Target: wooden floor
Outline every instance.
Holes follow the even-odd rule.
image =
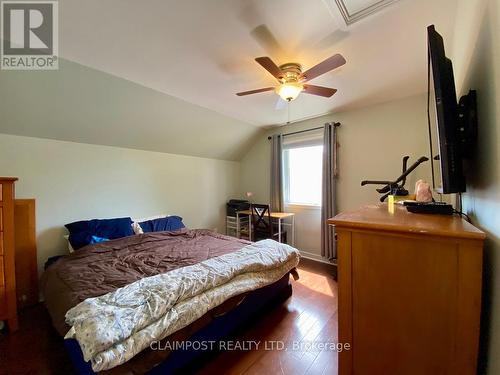
[[[73,374],[71,364],[63,346],[63,340],[55,331],[52,327],[48,314],[44,306],[40,304],[34,307],[23,310],[19,317],[20,329],[13,334],[0,334],[0,374],[16,375],[19,374],[39,375],[48,374]]]
[[[326,271],[321,267],[317,267],[314,262],[308,263],[299,267],[300,280],[293,282],[293,296],[285,303],[276,308],[237,340],[274,341],[282,341],[287,346],[287,350],[265,350],[262,343],[258,351],[234,351],[222,353],[205,367],[199,374],[221,374],[224,368],[224,373],[233,374],[257,375],[278,374],[294,375],[303,374],[324,374],[332,375],[337,374],[337,352],[329,350],[317,351],[311,343],[328,343],[337,341],[337,286],[330,272]],[[293,350],[294,343],[302,346],[304,350]],[[311,344],[309,348],[303,346],[307,344]]]
[[[237,342],[251,341],[259,342],[259,349],[250,351],[230,351],[221,353],[206,364],[200,374],[288,374],[337,374],[337,352],[330,350],[317,350],[317,343],[329,343],[337,341],[337,287],[330,270],[315,262],[302,262],[299,268],[300,280],[293,282],[293,295],[289,300],[275,308],[235,339]],[[49,318],[43,306],[37,306],[26,310],[20,315],[20,330],[12,335],[0,335],[0,374],[71,374],[71,366],[63,347],[62,341],[51,327]],[[285,345],[287,350],[271,350],[273,345]],[[274,344],[280,341],[284,344]]]

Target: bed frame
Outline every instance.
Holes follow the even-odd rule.
[[[241,330],[255,321],[255,317],[287,299],[292,295],[292,289],[289,279],[289,272],[277,282],[249,293],[229,311],[222,314],[212,314],[212,318],[209,323],[204,325],[186,339],[181,339],[178,341],[214,341],[218,342],[232,337]],[[160,363],[145,373],[154,375],[175,373],[187,369],[191,372],[200,367],[214,353],[200,350],[176,350],[169,353],[167,357]],[[78,342],[74,339],[65,339],[64,343],[77,374],[82,375],[88,375],[95,374],[89,362],[85,362]],[[126,363],[108,371],[100,372],[100,374],[109,374],[120,373],[131,365]],[[203,317],[189,326],[195,326]]]

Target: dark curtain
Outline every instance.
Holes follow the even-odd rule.
[[[336,182],[338,173],[337,162],[337,133],[338,123],[327,123],[324,127],[323,154],[322,196],[321,219],[321,255],[331,261],[337,258],[335,235],[334,229],[325,221],[336,215]]]
[[[283,164],[282,160],[283,142],[283,137],[280,133],[272,136],[271,143],[271,177],[271,198],[270,196],[271,210],[273,212],[283,212],[284,208],[283,181]]]

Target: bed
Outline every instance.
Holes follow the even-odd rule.
[[[75,368],[79,374],[172,373],[188,366],[206,352],[198,348],[175,350],[168,344],[179,342],[210,342],[224,339],[252,320],[269,305],[291,296],[290,273],[296,276],[295,268],[299,260],[298,251],[287,245],[268,240],[255,243],[222,235],[212,231],[183,229],[176,231],[166,231],[140,234],[89,245],[67,256],[61,258],[48,267],[42,278],[42,289],[46,305],[55,328],[65,339],[65,344]]]

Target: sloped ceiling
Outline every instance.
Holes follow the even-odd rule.
[[[146,150],[227,160],[239,160],[256,135],[260,133],[259,128],[129,81],[71,62],[59,60],[59,71],[0,71],[0,133],[20,135]]]
[[[291,61],[300,62],[306,69],[335,53],[341,53],[348,60],[345,66],[316,79],[312,83],[338,88],[338,93],[329,99],[302,94],[290,107],[290,119],[294,121],[413,95],[426,91],[426,26],[434,23],[447,42],[451,40],[457,0],[400,0],[349,26],[344,23],[334,0],[144,0],[59,0],[59,14],[61,69],[55,72],[0,72],[0,132],[226,159],[237,160],[260,127],[285,123],[288,117],[287,109],[275,110],[277,96],[272,92],[245,97],[234,96],[235,92],[274,85],[273,78],[252,60],[258,56],[268,55],[280,64]]]

